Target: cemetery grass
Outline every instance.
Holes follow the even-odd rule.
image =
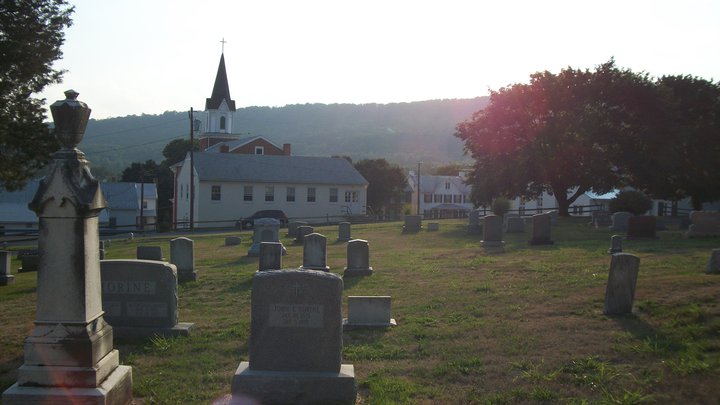
[[[465,220],[440,220],[440,231],[402,235],[400,223],[353,225],[352,237],[369,240],[373,276],[345,279],[343,306],[348,295],[392,295],[392,315],[399,325],[391,329],[345,331],[342,362],[354,365],[359,388],[358,404],[466,404],[565,403],[569,404],[718,403],[717,383],[720,372],[720,276],[703,274],[711,249],[718,247],[720,239],[684,239],[677,229],[659,232],[659,239],[624,241],[623,251],[638,255],[641,260],[633,315],[608,317],[602,313],[609,262],[610,231],[588,227],[581,221],[561,218],[553,231],[554,246],[528,246],[529,234],[506,234],[504,252],[485,252],[479,245],[480,236],[465,235]],[[224,246],[225,233],[187,235],[194,239],[199,281],[182,284],[179,289],[180,322],[195,322],[190,337],[115,340],[122,362],[133,367],[134,395],[147,404],[207,404],[229,395],[232,376],[239,363],[248,360],[251,285],[258,259],[246,257],[251,233],[241,232],[241,246]],[[22,273],[13,286],[0,288],[2,335],[0,339],[0,391],[14,383],[18,368],[22,363],[22,342],[33,326],[35,298],[35,273]],[[112,240],[107,258],[133,258],[137,244],[162,246],[167,257],[170,235],[130,240]],[[333,272],[342,274],[346,255],[346,243],[336,243],[337,226],[315,228],[328,237],[328,264]],[[289,254],[282,259],[286,268],[302,265],[302,247],[283,237]]]

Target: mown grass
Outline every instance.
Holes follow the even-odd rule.
[[[601,314],[608,268],[610,231],[592,228],[578,221],[561,219],[553,231],[554,246],[528,246],[529,233],[505,235],[505,252],[485,252],[479,245],[479,237],[465,234],[465,221],[441,221],[441,231],[402,235],[399,223],[354,225],[352,235],[370,241],[373,276],[345,280],[345,295],[392,295],[392,314],[399,326],[386,330],[352,330],[344,333],[343,360],[354,365],[359,389],[358,404],[463,404],[565,403],[569,404],[716,403],[720,361],[720,277],[703,273],[711,249],[719,246],[720,239],[684,239],[678,229],[659,232],[660,239],[624,241],[624,250],[642,258],[633,315],[610,317]],[[200,281],[183,284],[179,288],[180,321],[196,323],[191,337],[115,340],[123,363],[133,366],[134,393],[148,404],[207,404],[230,393],[231,378],[240,362],[248,359],[250,290],[258,259],[246,257],[251,233],[242,232],[242,246],[224,247],[224,234],[192,234]],[[0,288],[0,390],[14,383],[17,369],[22,363],[22,342],[32,327],[35,298],[35,274],[17,274],[14,286]],[[133,258],[137,244],[160,244],[168,256],[170,235],[130,240],[112,240],[107,258]],[[332,271],[341,274],[346,261],[346,243],[335,243],[337,227],[315,228],[328,237],[328,263]],[[283,258],[286,268],[302,264],[302,248],[283,237],[289,254]]]

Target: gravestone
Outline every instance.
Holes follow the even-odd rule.
[[[303,256],[303,264],[300,269],[307,270],[316,270],[329,271],[330,269],[327,265],[327,248],[326,237],[318,233],[312,233],[304,237]]]
[[[613,254],[622,252],[622,236],[620,235],[613,235],[611,238],[611,246],[608,250],[608,253]]]
[[[116,336],[131,337],[144,337],[156,335],[169,336],[188,335],[193,323],[178,323],[178,298],[177,271],[174,265],[166,262],[150,260],[106,260],[101,262],[102,300],[107,322],[112,326]]]
[[[314,232],[314,228],[310,226],[304,225],[302,225],[297,228],[295,243],[302,244],[304,241],[305,236],[310,234]]]
[[[139,260],[146,260],[165,261],[162,250],[161,246],[137,246],[136,251],[136,258]]]
[[[345,267],[343,275],[344,277],[351,276],[361,276],[372,275],[373,271],[373,268],[369,266],[369,244],[367,240],[355,239],[348,242],[347,247],[347,267]]]
[[[225,238],[225,246],[236,246],[241,244],[241,238],[236,236],[229,236]]]
[[[547,211],[543,214],[548,214],[550,217],[551,224],[552,226],[557,225],[557,221],[559,217],[559,212],[556,210],[549,210],[551,211]]]
[[[710,258],[706,267],[706,274],[720,274],[720,249],[713,249]]]
[[[343,328],[347,330],[361,328],[385,328],[397,325],[395,319],[391,318],[391,296],[348,296],[348,318],[343,320]]]
[[[197,271],[195,270],[194,251],[194,241],[191,239],[183,237],[179,237],[174,239],[170,240],[170,262],[176,266],[178,279],[179,282],[192,281],[197,281]]]
[[[530,245],[550,245],[555,242],[551,239],[551,229],[552,217],[550,213],[544,213],[542,214],[537,214],[532,216],[532,238],[529,242]]]
[[[657,238],[656,233],[656,218],[653,216],[633,216],[628,219],[627,239],[652,239]]]
[[[517,216],[511,216],[506,218],[506,225],[505,223],[507,233],[523,233],[525,230],[525,222],[524,218]]]
[[[404,220],[403,233],[415,233],[419,232],[422,228],[422,215],[405,215]]]
[[[287,237],[296,238],[297,236],[297,231],[300,225],[301,226],[307,226],[308,224],[307,222],[299,221],[293,221],[288,223],[288,230],[286,235]]]
[[[620,253],[612,255],[605,297],[604,314],[611,315],[631,313],[633,304],[639,268],[640,259],[636,256],[625,253]]]
[[[430,232],[439,231],[439,223],[434,222],[430,222],[429,224],[428,222],[428,229],[426,229]]]
[[[351,223],[347,222],[340,222],[338,225],[338,238],[337,240],[341,242],[346,242],[351,240]]]
[[[590,225],[598,227],[603,226],[610,226],[612,223],[611,217],[609,211],[601,210],[595,210],[591,212],[591,221]]]
[[[481,242],[482,247],[490,249],[494,249],[503,248],[504,245],[502,227],[502,221],[501,217],[494,215],[488,215],[484,217],[483,234],[483,239]]]
[[[467,234],[472,235],[478,235],[482,234],[482,226],[480,223],[481,214],[479,210],[470,211],[468,219]]]
[[[19,250],[16,257],[21,261],[21,266],[22,267],[18,268],[18,273],[22,273],[29,272],[38,271],[39,266],[40,262],[39,249],[30,249],[28,250]]]
[[[260,252],[260,244],[263,242],[271,242],[280,243],[279,238],[279,231],[281,224],[279,220],[272,218],[259,218],[254,221],[253,228],[253,242],[248,251],[248,256],[258,256]],[[283,254],[286,254],[286,250],[283,246]]]
[[[627,232],[629,218],[633,216],[632,213],[620,211],[615,213],[611,215],[612,224],[609,228],[609,230],[617,232]]]
[[[14,283],[15,279],[11,272],[11,255],[9,251],[0,251],[0,286],[4,286],[9,285]]]
[[[24,341],[24,363],[17,371],[17,382],[5,391],[0,402],[5,405],[28,404],[93,404],[126,405],[132,402],[132,367],[119,365],[119,352],[113,349],[113,329],[105,320],[102,306],[98,247],[99,241],[99,214],[107,206],[98,181],[92,177],[85,155],[75,147],[81,140],[90,115],[88,106],[76,100],[78,93],[68,90],[65,100],[54,103],[50,107],[55,125],[54,132],[63,148],[53,154],[47,176],[40,183],[32,201],[28,205],[38,216],[39,269],[37,275],[37,299],[33,329]]]
[[[261,242],[260,246],[259,261],[259,271],[274,270],[282,269],[282,265],[283,245],[278,242]]]
[[[257,272],[253,278],[251,301],[251,327],[249,347],[249,362],[241,362],[232,380],[232,403],[265,404],[317,404],[321,403],[354,404],[357,390],[354,375],[354,367],[350,364],[341,364],[342,346],[342,279],[335,274],[318,271],[287,270]]]
[[[689,218],[691,223],[685,236],[690,238],[697,237],[720,236],[720,211],[691,211]]]
[[[99,243],[99,258],[100,260],[104,260],[105,258],[106,248],[105,250],[105,245],[104,241],[101,240]]]

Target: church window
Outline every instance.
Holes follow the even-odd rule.
[[[433,195],[430,193],[425,193],[423,198],[424,198],[423,202],[426,203],[432,203]]]
[[[220,129],[222,130],[226,129],[226,119],[223,115],[221,118],[220,116]]]
[[[358,195],[356,191],[346,191],[345,194],[345,202],[357,202],[358,200]]]
[[[295,187],[287,187],[286,190],[286,201],[289,202],[295,202]]]

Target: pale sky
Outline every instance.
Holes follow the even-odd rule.
[[[221,52],[221,38],[227,41],[224,51],[231,95],[238,107],[317,103],[383,103],[483,96],[506,85],[528,81],[530,73],[546,70],[557,72],[563,67],[592,68],[614,57],[618,66],[653,75],[687,74],[720,81],[720,0],[647,1],[627,0],[582,1],[384,0],[204,0],[70,0],[76,8],[63,48],[64,58],[55,66],[67,70],[63,83],[49,87],[41,95],[50,103],[63,98],[63,91],[72,87],[93,110],[91,118],[99,118],[203,109],[205,99],[210,96]]]

